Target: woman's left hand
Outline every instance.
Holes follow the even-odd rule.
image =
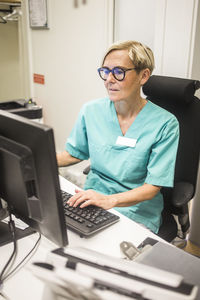
[[[71,197],[68,201],[68,204],[75,207],[79,205],[80,205],[81,208],[85,207],[89,205],[95,205],[103,208],[107,210],[108,209],[112,208],[115,206],[113,201],[110,196],[105,195],[98,193],[93,190],[79,190],[77,189],[75,190],[76,194]]]

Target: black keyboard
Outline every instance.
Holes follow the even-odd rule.
[[[95,206],[91,205],[84,208],[80,208],[79,206],[75,207],[69,206],[67,203],[68,199],[73,196],[65,191],[61,191],[63,200],[65,216],[67,227],[79,234],[81,236],[89,236],[113,224],[119,220],[120,218],[116,215],[102,208]]]

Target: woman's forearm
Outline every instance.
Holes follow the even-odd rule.
[[[67,151],[62,151],[64,152],[58,153],[56,155],[58,167],[63,167],[75,164],[81,162],[81,160],[70,155]]]
[[[120,207],[131,206],[147,200],[149,200],[151,199],[160,191],[161,187],[152,185],[150,184],[145,184],[141,186],[129,191],[115,194],[109,195],[108,198],[110,198],[111,201],[115,203],[115,205],[113,206]]]

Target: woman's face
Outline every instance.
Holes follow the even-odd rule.
[[[143,80],[142,79],[144,70],[140,71],[140,74],[136,73],[136,70],[132,69],[134,70],[127,71],[125,75],[125,77],[123,81],[119,81],[115,79],[112,73],[110,72],[108,77],[106,81],[104,81],[105,86],[107,90],[110,100],[115,102],[124,100],[127,101],[133,101],[136,97],[140,96],[140,88],[142,84],[144,84]],[[103,67],[107,67],[107,68],[111,69],[117,66],[125,69],[134,68],[134,66],[131,60],[128,55],[128,51],[126,50],[113,50],[112,52],[107,55],[103,64]]]

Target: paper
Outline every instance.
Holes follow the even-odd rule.
[[[20,219],[15,217],[15,216],[12,215],[12,220],[14,221],[15,225],[15,227],[23,230],[29,227],[29,226]],[[9,221],[9,217],[8,217],[6,218],[1,222],[7,223],[7,225]]]

